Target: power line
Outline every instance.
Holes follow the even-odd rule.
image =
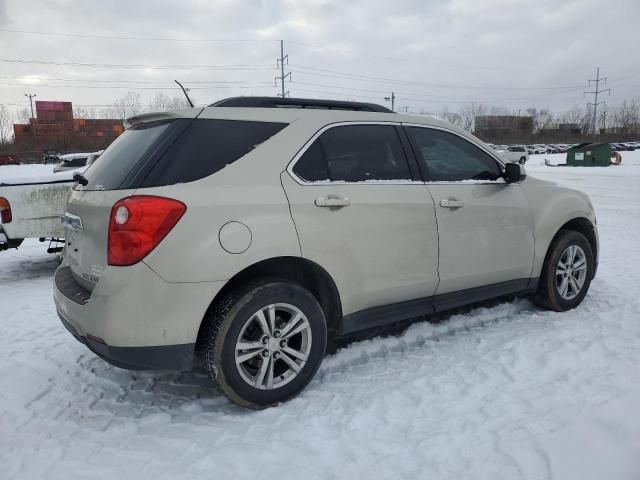
[[[418,85],[440,88],[482,89],[503,90],[555,90],[577,88],[583,88],[582,85],[548,86],[536,87],[489,86],[475,85],[467,85],[435,83],[405,80],[394,78],[382,77],[330,70],[304,66],[302,65],[290,64],[296,72],[304,75],[323,76],[330,76],[336,78],[360,80],[364,80],[385,83],[396,83]],[[297,68],[306,70],[299,71],[295,70]]]
[[[25,83],[6,83],[0,82],[0,85],[7,86],[22,86],[52,88],[92,89],[115,89],[138,90],[180,90],[180,87],[134,87],[118,85],[58,85],[42,83],[39,84],[35,83],[23,84]],[[214,86],[200,87],[189,87],[190,90],[202,90],[225,89],[233,88],[248,89],[257,88],[265,85],[212,85]]]
[[[13,59],[6,59],[0,58],[0,62],[7,63],[30,64],[62,66],[87,67],[104,68],[120,68],[124,69],[129,68],[164,69],[207,69],[230,70],[247,70],[272,68],[272,65],[264,64],[234,64],[226,65],[222,64],[218,65],[156,65],[134,64],[117,64],[95,63],[65,62],[60,62],[37,60]]]
[[[137,80],[113,79],[94,79],[72,78],[47,77],[42,79],[45,81],[83,82],[90,83],[115,83],[138,84],[148,84],[167,83],[171,80],[149,80],[145,81]],[[229,81],[197,80],[184,79],[182,83],[197,84],[256,84],[273,85],[273,82],[263,81],[250,81],[252,82],[241,80]],[[0,76],[0,79],[21,80],[26,79],[30,75],[24,75],[20,76]],[[24,85],[30,85],[29,81],[25,81]]]
[[[129,36],[118,36],[93,34],[75,33],[45,32],[22,30],[4,29],[0,29],[1,33],[12,33],[32,35],[45,36],[70,37],[77,38],[87,38],[111,40],[156,41],[189,42],[233,43],[240,42],[260,43],[269,42],[275,42],[278,40],[262,39],[249,39],[245,38],[229,39],[212,39],[208,38],[202,39],[171,38],[165,37],[151,37]]]

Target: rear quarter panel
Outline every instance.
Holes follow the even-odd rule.
[[[288,201],[281,183],[280,174],[307,138],[315,132],[315,127],[294,123],[237,161],[210,176],[197,181],[169,186],[138,189],[135,194],[158,195],[177,199],[187,204],[187,211],[171,232],[143,261],[168,282],[195,282],[228,280],[245,268],[265,259],[283,256],[301,256],[300,247],[296,230],[290,213]],[[241,253],[230,253],[221,246],[219,238],[220,228],[229,222],[239,222],[247,226],[251,233],[251,243],[248,249]]]

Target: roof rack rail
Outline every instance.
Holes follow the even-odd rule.
[[[221,100],[207,106],[212,107],[234,107],[257,108],[291,108],[314,109],[344,110],[370,112],[396,113],[391,110],[383,106],[370,103],[318,99],[296,98],[268,97],[259,97],[247,96],[245,97],[233,97]]]

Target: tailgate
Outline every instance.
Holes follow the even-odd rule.
[[[135,190],[91,191],[85,191],[73,190],[69,197],[66,210],[65,231],[66,236],[65,259],[70,267],[74,277],[85,288],[92,290],[102,274],[107,265],[107,249],[109,218],[113,205],[119,200],[133,194]]]

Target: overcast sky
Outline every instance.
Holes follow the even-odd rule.
[[[106,105],[130,91],[138,91],[147,103],[159,89],[170,95],[177,95],[172,82],[175,77],[189,86],[196,104],[207,104],[224,97],[240,95],[275,95],[276,58],[280,52],[279,39],[284,39],[293,81],[285,84],[292,96],[347,99],[385,103],[384,97],[396,92],[396,108],[408,106],[410,111],[439,112],[445,104],[453,111],[472,100],[517,110],[533,106],[559,112],[575,105],[584,106],[588,100],[583,94],[598,65],[613,91],[605,100],[613,105],[640,94],[640,0],[442,0],[438,1],[416,0],[338,0],[278,1],[238,0],[126,1],[0,0],[0,102],[16,107],[29,105],[24,93],[36,93],[38,100],[67,100],[79,105]]]

